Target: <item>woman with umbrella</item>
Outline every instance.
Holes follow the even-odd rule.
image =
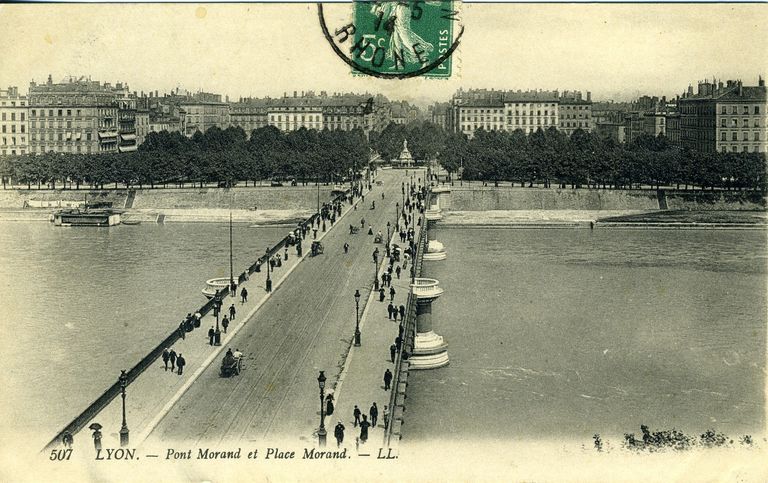
[[[94,446],[97,451],[100,451],[102,448],[101,438],[102,440],[102,434],[100,430],[103,427],[98,423],[93,422],[89,427],[93,432],[92,437],[94,441]]]

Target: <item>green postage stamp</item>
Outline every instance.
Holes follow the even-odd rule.
[[[464,29],[459,22],[458,2],[451,0],[412,0],[408,1],[358,1],[353,3],[352,20],[337,26],[329,25],[323,5],[318,3],[318,10],[321,26],[327,39],[339,57],[351,66],[354,72],[377,77],[400,79],[412,77],[450,78],[453,68],[453,56]]]

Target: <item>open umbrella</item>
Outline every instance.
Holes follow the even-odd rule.
[[[102,425],[94,422],[89,427],[89,429],[96,431],[102,429]]]

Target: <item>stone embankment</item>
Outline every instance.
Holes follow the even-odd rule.
[[[0,221],[49,221],[51,213],[61,208],[83,205],[87,198],[88,203],[106,203],[117,209],[125,210],[124,219],[145,222],[220,222],[229,220],[230,206],[232,210],[233,221],[257,224],[291,224],[306,218],[316,211],[319,196],[320,203],[328,201],[331,196],[331,185],[321,185],[319,189],[314,186],[282,187],[255,187],[226,189],[212,188],[186,188],[129,190],[123,189],[97,190],[46,190],[28,189],[0,190]]]

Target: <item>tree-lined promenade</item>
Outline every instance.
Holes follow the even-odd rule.
[[[370,151],[366,137],[362,130],[342,131],[320,131],[303,129],[284,133],[272,125],[253,130],[249,139],[240,127],[231,127],[224,130],[215,127],[188,138],[177,132],[153,132],[148,135],[137,151],[125,153],[97,153],[91,154],[51,153],[0,158],[0,176],[12,178],[16,184],[79,189],[82,185],[98,188],[114,183],[126,186],[151,187],[170,184],[183,185],[215,182],[228,186],[237,181],[252,181],[278,178],[330,182],[349,176],[351,169],[359,170],[368,165]]]
[[[0,175],[14,180],[15,184],[79,189],[81,185],[102,188],[109,184],[144,187],[212,183],[228,186],[238,181],[253,181],[278,178],[325,182],[339,181],[368,165],[372,149],[388,161],[397,159],[405,139],[415,160],[437,160],[451,175],[461,170],[463,179],[518,183],[522,186],[538,184],[548,186],[626,189],[643,186],[707,189],[766,190],[766,153],[707,153],[677,149],[663,136],[639,136],[631,144],[621,144],[578,129],[569,137],[553,127],[527,135],[521,130],[510,132],[477,130],[472,140],[459,133],[449,133],[433,123],[416,121],[405,125],[391,123],[381,132],[371,132],[369,141],[362,130],[340,131],[302,129],[285,133],[272,126],[255,129],[249,137],[240,127],[213,128],[188,138],[178,133],[150,133],[136,152],[127,153],[89,154],[54,153],[0,158]]]
[[[766,190],[766,153],[705,153],[689,150],[681,150],[671,145],[663,135],[656,137],[645,135],[637,137],[631,144],[620,144],[579,129],[569,137],[554,128],[537,131],[527,136],[520,130],[510,132],[478,130],[471,141],[461,134],[450,134],[446,136],[439,158],[441,165],[450,173],[456,173],[463,165],[463,179],[477,180],[518,182],[523,186],[541,182],[544,186],[610,188],[621,189],[639,186],[673,186],[677,188]]]

